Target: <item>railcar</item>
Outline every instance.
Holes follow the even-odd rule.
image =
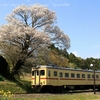
[[[61,91],[64,89],[86,89],[93,88],[94,82],[94,75],[93,70],[89,70],[77,69],[67,68],[63,68],[55,66],[48,66],[44,65],[40,65],[34,68],[32,68],[31,86],[34,88],[36,88],[40,91],[45,91],[54,92],[52,91],[56,92]],[[95,71],[95,87],[99,89],[100,87],[100,71]]]

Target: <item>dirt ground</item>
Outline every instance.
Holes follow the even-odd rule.
[[[57,94],[52,93],[54,94],[50,93],[37,93],[23,94],[14,94],[16,98],[17,97],[28,98],[29,97],[30,98],[34,98],[32,97],[36,98],[41,97],[39,98],[43,97],[54,96],[58,96],[56,95],[60,96],[65,95],[69,95],[80,94],[81,96],[81,94],[89,96],[90,95],[95,95],[99,97],[100,99],[100,92],[96,92],[96,94],[93,93],[95,92],[74,92],[76,93],[71,92],[73,93],[69,92],[67,93],[57,93],[59,94],[55,93]]]

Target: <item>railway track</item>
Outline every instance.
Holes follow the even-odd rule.
[[[42,97],[55,96],[64,95],[68,95],[72,94],[70,95],[75,94],[94,94],[93,90],[92,89],[90,90],[71,90],[66,92],[65,90],[63,93],[27,93],[19,94],[15,94],[14,93],[15,97],[18,97],[29,98],[27,97],[32,98],[35,97],[33,98]],[[96,90],[96,94],[99,94],[100,96],[100,91]]]

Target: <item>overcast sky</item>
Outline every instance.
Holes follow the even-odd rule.
[[[37,3],[40,4],[47,6],[50,9],[56,12],[57,18],[57,24],[61,29],[62,30],[68,35],[71,41],[71,46],[69,50],[68,49],[69,54],[71,52],[75,54],[77,56],[84,58],[94,57],[95,58],[100,58],[100,0],[1,0],[0,3],[0,13],[1,11],[0,18],[0,25],[6,24],[6,20],[5,19],[6,15],[10,13],[16,6],[24,4],[28,5],[32,5]]]

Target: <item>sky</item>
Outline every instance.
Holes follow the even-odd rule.
[[[13,9],[17,6],[24,4],[29,5],[40,4],[46,6],[50,9],[56,12],[57,20],[57,24],[64,33],[68,35],[71,41],[71,43],[70,41],[71,46],[68,50],[69,53],[73,53],[74,54],[78,57],[84,58],[84,59],[92,57],[95,58],[100,58],[100,0],[0,0],[0,13],[1,11],[0,18],[0,25],[3,25],[7,23],[5,19],[5,18],[7,15],[7,14],[11,13]]]

